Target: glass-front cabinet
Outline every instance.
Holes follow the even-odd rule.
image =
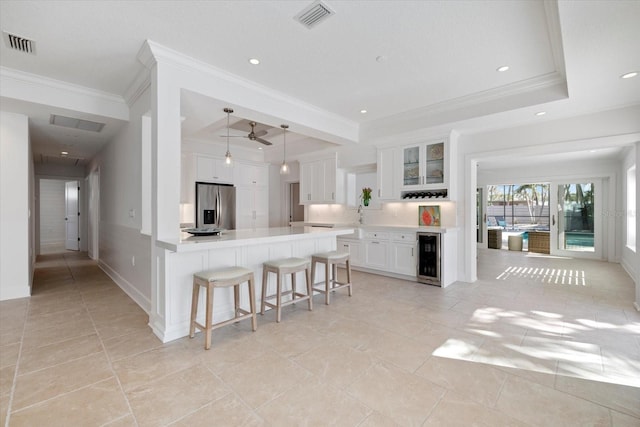
[[[444,141],[439,141],[431,143],[426,143],[404,147],[403,150],[403,161],[402,168],[403,174],[402,185],[403,189],[437,189],[446,188],[447,160],[446,145]]]

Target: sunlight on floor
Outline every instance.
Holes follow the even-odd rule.
[[[563,269],[543,268],[525,267],[509,266],[495,278],[498,280],[506,280],[514,278],[529,278],[544,283],[564,285],[586,286],[585,274],[584,270],[571,270]]]

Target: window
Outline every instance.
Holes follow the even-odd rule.
[[[626,235],[626,244],[628,248],[635,252],[636,250],[636,172],[636,165],[634,165],[627,170],[627,177],[626,181],[627,185],[627,198],[626,227],[627,232]]]

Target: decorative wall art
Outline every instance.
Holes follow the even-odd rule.
[[[419,226],[440,226],[441,222],[440,213],[440,206],[436,205],[435,206],[419,206]]]

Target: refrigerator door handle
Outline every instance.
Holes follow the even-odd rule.
[[[221,197],[220,190],[218,187],[216,197],[216,228],[220,228],[221,218],[221,203],[220,199]]]

